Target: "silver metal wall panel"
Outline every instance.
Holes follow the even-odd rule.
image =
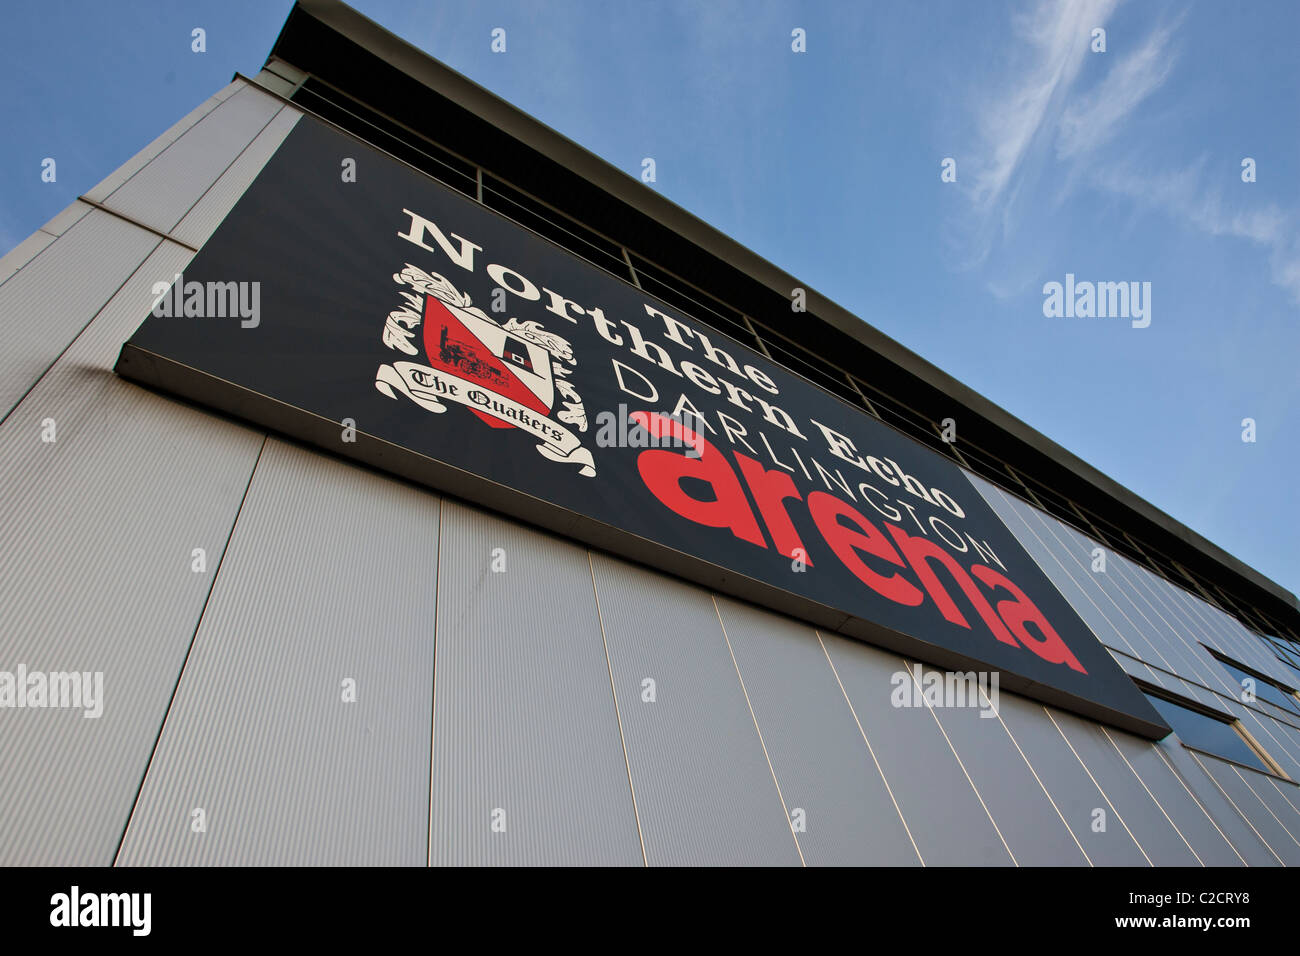
[[[1152,647],[1143,639],[1099,580],[1103,575],[1091,571],[1091,552],[1066,548],[1039,522],[1036,510],[993,485],[967,472],[967,477],[1069,602],[1085,623],[1103,644],[1142,660],[1160,662]]]
[[[1011,694],[1001,694],[999,713],[1005,726],[1047,790],[1091,862],[1099,866],[1150,866],[1151,862],[1140,846],[1141,836],[1130,831],[1123,816],[1109,800],[1055,725],[1042,705]],[[1093,830],[1097,809],[1104,810],[1107,816],[1105,831]]]
[[[1268,669],[1277,665],[1261,638],[1251,634],[1236,620],[1189,593],[1127,559],[1119,558],[1119,563],[1123,577],[1131,581],[1136,589],[1144,592],[1150,605],[1160,613],[1167,627],[1187,650],[1186,656],[1194,659],[1187,672],[1181,674],[1215,689],[1220,679],[1220,667],[1200,644],[1206,644],[1263,672],[1280,678],[1280,673]]]
[[[117,847],[261,443],[260,434],[123,382],[109,371],[121,345],[150,307],[152,272],[179,269],[190,259],[188,250],[166,242],[116,295],[0,427],[0,608],[0,668],[11,671],[21,662],[30,670],[103,672],[103,716],[87,719],[78,710],[7,710],[0,724],[0,864],[108,865]],[[135,247],[136,239],[113,228],[108,241],[81,259],[62,262],[72,277],[115,257],[112,245]],[[192,572],[192,550],[201,547],[207,551],[208,572]],[[57,242],[56,249],[97,223],[93,214]],[[42,324],[45,313],[10,317],[13,326]],[[44,420],[55,420],[55,443],[40,441]],[[96,307],[84,305],[66,321],[84,324]],[[130,265],[115,278],[120,285]]]
[[[117,859],[123,865],[424,865],[427,859],[430,752],[439,499],[419,488],[272,438],[261,453]],[[193,809],[203,808],[207,832],[192,831]],[[356,699],[347,701],[349,679]]]
[[[1291,727],[1260,714],[1252,708],[1242,708],[1250,718],[1242,717],[1243,723],[1281,768],[1286,776],[1293,780],[1300,780],[1300,735]]]
[[[76,200],[53,217],[41,227],[40,231],[57,237],[90,212],[94,207],[88,203]]]
[[[1283,781],[1270,777],[1269,781],[1285,802],[1290,811],[1300,814],[1300,785],[1290,782]],[[1283,819],[1291,819],[1283,815]]]
[[[233,206],[238,201],[302,116],[299,111],[286,107],[276,115],[184,217],[170,234],[177,239],[197,248],[202,247]]]
[[[815,629],[788,619],[720,596],[717,605],[734,658],[789,812],[802,811],[803,830],[796,835],[807,865],[919,865],[920,858],[893,799],[832,670]]]
[[[1085,620],[1109,644],[1105,625],[1118,629],[1123,640],[1137,657],[1153,665],[1151,680],[1158,686],[1174,686],[1169,673],[1197,679],[1204,677],[1204,664],[1197,660],[1198,652],[1169,625],[1131,575],[1144,572],[1117,554],[1056,519],[984,482],[976,484],[996,508],[999,502],[1008,513],[1002,516],[1023,542],[1031,540],[1047,548],[1056,559],[1043,567],[1063,590],[1075,586],[1087,592],[1095,614],[1100,613],[1105,618],[1101,622],[1085,614]],[[1092,552],[1097,547],[1106,552],[1107,569],[1104,573],[1091,571]]]
[[[1202,863],[1163,809],[1123,757],[1101,725],[1085,721],[1070,714],[1053,709],[1048,711],[1062,734],[1115,808],[1155,866],[1198,866]]]
[[[1035,529],[1027,505],[993,485],[967,472],[966,477],[1007,526],[1012,533],[1104,645],[1137,657],[1136,651],[1116,622],[1122,622],[1109,602],[1104,599],[1094,582],[1088,587],[1092,573],[1081,567],[1073,556],[1060,554],[1049,546],[1043,535]]]
[[[800,865],[801,856],[727,644],[713,599],[708,592],[593,552],[592,566],[648,864],[653,865]],[[643,680],[654,680],[655,701],[643,701]]]
[[[21,242],[0,259],[0,284],[2,284],[30,262],[45,248],[54,241],[55,237],[39,230]]]
[[[1279,721],[1272,722],[1276,737],[1285,742],[1288,748],[1287,752],[1293,756],[1300,756],[1300,730],[1290,724],[1284,724]],[[1289,775],[1294,780],[1300,781],[1300,775]]]
[[[1295,722],[1300,720],[1300,716],[1258,696],[1255,701],[1250,705],[1258,710],[1262,714],[1279,723],[1286,724],[1295,730]]]
[[[1295,675],[1281,663],[1271,651],[1264,640],[1246,629],[1237,619],[1207,603],[1191,601],[1201,606],[1195,608],[1196,612],[1210,621],[1213,634],[1224,643],[1224,654],[1269,677],[1287,684],[1294,683]]]
[[[450,501],[444,501],[438,575],[429,860],[434,864],[574,865],[579,864],[640,865],[644,862],[587,553],[574,545]],[[500,548],[505,571],[493,571],[494,550]],[[493,830],[494,816],[505,830]]]
[[[1296,785],[1243,768],[1233,767],[1237,773],[1266,807],[1291,842],[1285,854],[1293,854],[1296,859],[1300,859],[1300,812],[1297,808],[1298,799]]]
[[[1017,503],[1034,529],[1061,558],[1077,579],[1086,575],[1090,587],[1103,595],[1098,600],[1142,659],[1160,670],[1182,675],[1189,666],[1171,648],[1167,634],[1160,631],[1158,623],[1136,599],[1131,589],[1125,586],[1122,577],[1122,557],[1106,548],[1106,572],[1091,572],[1091,553],[1100,545],[1061,522],[1023,503]]]
[[[1190,638],[1207,648],[1213,649],[1234,658],[1240,650],[1230,646],[1220,635],[1215,633],[1215,629],[1210,623],[1210,618],[1200,612],[1205,603],[1198,595],[1194,597],[1181,589],[1170,586],[1165,589],[1166,600],[1179,611],[1180,619],[1187,628]]]
[[[1205,648],[1206,638],[1201,627],[1188,610],[1188,602],[1199,601],[1164,579],[1136,567],[1135,581],[1144,589],[1148,599],[1160,612],[1186,650],[1186,655],[1192,662],[1183,676],[1215,692],[1230,690],[1232,686],[1225,681],[1222,669]]]
[[[146,147],[85,194],[85,198],[102,204],[107,197],[200,120],[219,105],[224,98],[219,94],[206,100],[160,135]],[[244,85],[238,81],[221,92],[235,92],[230,88]]]
[[[246,85],[245,81],[237,77],[225,87],[224,87],[212,96],[220,102],[227,99],[244,86]]]
[[[4,316],[5,344],[0,351],[0,420],[5,416],[42,375],[160,242],[158,237],[97,209],[79,221],[0,288],[0,316]],[[152,305],[151,298],[136,315],[137,325]],[[121,337],[127,338],[134,327]]]
[[[1156,675],[1148,665],[1130,656],[1107,646],[1112,658],[1130,677],[1135,677],[1156,683]]]
[[[1277,745],[1276,752],[1267,741],[1260,741],[1275,758],[1290,779],[1300,782],[1300,733],[1288,725],[1261,717],[1259,720],[1261,725],[1266,728]],[[1279,752],[1286,756],[1279,756]]]
[[[1247,785],[1285,832],[1291,844],[1290,853],[1300,853],[1300,813],[1283,789],[1294,793],[1295,785],[1246,768],[1233,766],[1233,770]]]
[[[1276,793],[1270,785],[1268,777],[1201,753],[1190,754],[1204,770],[1209,773],[1262,839],[1286,866],[1300,865],[1300,847],[1294,825],[1289,828],[1273,812],[1261,797],[1269,795],[1266,787]]]
[[[90,204],[77,200],[64,209],[0,260],[0,285],[30,262],[59,236],[93,209]]]
[[[1171,671],[1179,676],[1205,684],[1209,679],[1209,655],[1186,635],[1186,627],[1158,605],[1150,583],[1154,575],[1120,555],[1112,555],[1108,567],[1108,582],[1112,589],[1122,592],[1147,638],[1169,663]]]
[[[1114,729],[1106,728],[1102,731],[1111,741],[1123,760],[1205,866],[1242,866],[1244,861],[1186,784],[1164,758],[1159,745]]]
[[[942,731],[955,750],[1017,863],[1022,866],[1069,865],[1088,865],[1088,858],[1052,798],[1005,726],[988,696],[978,690],[974,706],[935,707],[932,712]],[[922,679],[935,674],[941,681],[944,672],[922,665]]]
[[[1212,638],[1198,623],[1192,607],[1198,604],[1208,610],[1208,605],[1146,570],[1130,562],[1123,562],[1124,572],[1145,589],[1171,630],[1186,649],[1185,656],[1193,661],[1182,675],[1216,691],[1227,691],[1232,694],[1240,694],[1241,688],[1202,645],[1223,646],[1223,642]],[[1271,656],[1261,640],[1240,629],[1245,638],[1236,653],[1245,653],[1258,669]]]
[[[222,102],[102,201],[103,205],[167,234],[221,175],[282,107],[281,101],[250,85]]]
[[[1106,573],[1091,573],[1090,554],[1099,544],[1066,524],[973,475],[967,476],[1103,641],[1152,665],[1156,684],[1177,689],[1163,670],[1216,691],[1235,693],[1234,685],[1200,644],[1213,647],[1265,674],[1285,681],[1280,664],[1257,637],[1246,630],[1239,621],[1108,548]]]
[[[1272,653],[1268,651],[1263,640],[1250,633],[1233,617],[1213,606],[1206,604],[1192,609],[1194,613],[1206,623],[1206,629],[1226,656],[1276,679],[1285,679],[1288,675],[1284,672]]]
[[[925,865],[1012,865],[1013,859],[980,797],[928,706],[897,708],[891,702],[894,675],[907,670],[903,659],[854,641],[824,633],[822,637],[831,662],[905,818]]]
[[[1165,757],[1172,767],[1247,865],[1252,866],[1279,866],[1282,862],[1243,816],[1238,808],[1226,797],[1221,788],[1173,734],[1157,745],[1159,753]]]

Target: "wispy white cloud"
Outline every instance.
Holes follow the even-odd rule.
[[[1259,208],[1243,209],[1227,201],[1222,187],[1213,186],[1204,171],[1206,162],[1202,160],[1186,168],[1175,170],[1136,168],[1131,165],[1098,169],[1089,176],[1089,183],[1099,189],[1124,197],[1141,207],[1158,210],[1178,222],[1211,236],[1243,239],[1265,247],[1268,251],[1272,280],[1300,305],[1300,232],[1297,228],[1296,216],[1271,203]]]
[[[1022,69],[1003,88],[976,105],[976,121],[984,159],[975,161],[973,199],[977,208],[986,213],[993,212],[1005,196],[1013,177],[1025,162],[1026,156],[1057,125],[1066,95],[1075,82],[1088,51],[1091,29],[1104,24],[1118,0],[1044,0],[1028,13],[1013,18],[1013,32],[1022,41],[1026,59]]]
[[[1111,139],[1140,104],[1162,85],[1172,69],[1175,58],[1169,44],[1178,23],[1174,23],[1153,31],[1135,52],[1119,59],[1115,66],[1092,91],[1074,100],[1066,107],[1059,120],[1056,152],[1059,159],[1071,159],[1096,149]]]
[[[1204,171],[1205,161],[1174,170],[1151,158],[1153,147],[1148,141],[1141,166],[1127,146],[1119,158],[1116,140],[1130,145],[1142,106],[1165,85],[1177,63],[1176,34],[1186,14],[1130,37],[1130,52],[1108,52],[1091,60],[1091,30],[1106,24],[1120,0],[1041,0],[1027,13],[1011,20],[1019,51],[1017,61],[1008,63],[1002,83],[977,92],[972,107],[977,144],[967,168],[974,167],[968,199],[969,264],[981,264],[1036,211],[1062,203],[1077,186],[1124,198],[1137,210],[1156,210],[1183,226],[1210,236],[1243,239],[1267,248],[1272,281],[1300,303],[1300,216],[1273,204],[1247,209],[1245,199],[1232,198]],[[1032,284],[1035,268],[1033,262],[1005,262],[998,275],[986,277],[985,287],[999,299],[1016,295]],[[1099,79],[1082,89],[1085,73],[1103,72]]]

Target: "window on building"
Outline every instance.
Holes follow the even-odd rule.
[[[1186,746],[1253,768],[1269,773],[1275,772],[1240,732],[1235,727],[1236,721],[1226,721],[1148,693],[1148,699]]]
[[[1257,699],[1266,701],[1290,712],[1300,717],[1300,701],[1286,688],[1266,677],[1247,670],[1241,665],[1215,652],[1213,655],[1244,691],[1251,690]]]

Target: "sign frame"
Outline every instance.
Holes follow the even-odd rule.
[[[146,329],[157,320],[155,312],[122,348],[115,371],[124,378],[206,406],[293,439],[391,474],[704,587],[783,613],[829,632],[859,640],[950,671],[980,671],[995,666],[980,657],[870,619],[571,508],[367,431],[364,422],[358,423],[351,441],[340,440],[340,422],[301,405],[281,400],[149,345]],[[1171,732],[1093,633],[1071,608],[1084,637],[1097,643],[1113,671],[1096,679],[1129,682],[1135,703],[1127,711],[1000,666],[996,668],[1003,688],[1154,740]],[[401,166],[433,189],[496,218],[503,229],[521,231],[596,276],[595,282],[617,282],[674,316],[682,313],[616,275],[609,274],[525,227],[382,153],[317,118],[304,115],[250,188],[251,192],[301,130],[323,129],[336,138],[349,140],[349,149],[368,149],[375,159]],[[913,446],[917,455],[933,456],[967,479],[964,469],[788,369],[759,355],[721,330],[684,316],[737,355],[751,356],[848,409],[875,428],[884,428]],[[199,269],[208,248],[227,240],[222,230],[240,206],[238,202],[191,264]],[[407,221],[395,209],[377,208],[373,213],[395,228]],[[1067,603],[1058,588],[1038,569],[1060,603]],[[1001,529],[1014,540],[1004,521],[988,508]],[[974,484],[966,479],[966,487],[986,506]],[[403,212],[420,205],[413,197]]]

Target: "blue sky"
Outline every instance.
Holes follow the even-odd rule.
[[[634,176],[653,156],[660,192],[874,325],[1292,591],[1300,590],[1296,436],[1300,426],[1300,57],[1300,5],[1087,1],[1059,3],[789,3],[413,2],[354,0],[363,13]],[[111,3],[11,4],[0,46],[6,90],[0,170],[0,251],[7,251],[232,77],[258,71],[292,4],[286,0]],[[1043,286],[1069,273],[1081,280],[1151,282],[1151,325],[1137,330],[1126,319],[1045,318]],[[44,157],[57,159],[57,183],[39,181]],[[206,29],[207,52],[191,53],[190,30]],[[791,30],[806,30],[807,53],[791,52]],[[489,50],[494,27],[506,29],[506,53]],[[957,182],[939,179],[944,157],[956,160]],[[1241,441],[1243,418],[1256,419],[1257,442]],[[1241,182],[1244,157],[1256,160],[1257,182]],[[1090,50],[1094,27],[1106,29],[1106,52]]]

